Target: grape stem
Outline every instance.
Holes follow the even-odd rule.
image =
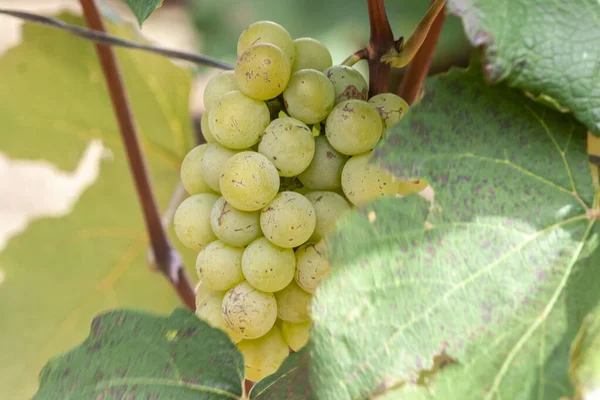
[[[368,52],[366,48],[362,48],[351,55],[344,60],[341,64],[347,66],[351,67],[359,61],[368,58]]]
[[[368,57],[369,73],[369,97],[382,93],[388,92],[388,84],[391,67],[389,64],[380,61],[383,56],[388,53],[391,48],[395,47],[395,43],[393,33],[389,22],[384,4],[384,0],[367,0],[370,28],[370,39],[366,49]]]
[[[185,305],[194,311],[195,305],[195,297],[193,284],[183,264],[182,258],[170,243],[162,223],[156,200],[140,145],[132,112],[118,63],[111,47],[103,44],[95,44],[98,57],[102,68],[112,104],[126,152],[130,169],[133,176],[147,231],[149,235],[152,252],[151,260],[155,262],[157,268],[173,287]],[[99,32],[106,32],[105,26],[94,0],[80,0],[84,17],[88,27]]]
[[[405,74],[399,89],[398,93],[410,106],[420,98],[424,81],[428,74],[431,64],[432,59],[446,16],[445,9],[442,7],[428,29],[426,36],[415,55],[409,63]],[[440,1],[433,0],[431,9]]]

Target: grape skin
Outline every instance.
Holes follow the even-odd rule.
[[[313,137],[312,132],[305,124],[298,120],[290,117],[283,117],[275,120],[270,123],[265,130],[259,143],[258,152],[266,156],[275,166],[282,177],[292,177],[297,175],[307,168],[313,158],[315,151],[315,141]]]
[[[341,187],[341,177],[343,166],[349,157],[340,153],[332,147],[324,136],[317,136],[315,139],[315,153],[310,164],[303,172],[298,175],[298,178],[305,187],[315,190],[333,190]]]
[[[295,252],[296,260],[296,265],[295,280],[299,287],[308,293],[313,294],[323,278],[328,275],[331,269],[324,242],[314,243],[309,242],[299,247]]]
[[[368,86],[366,81],[362,74],[357,70],[351,67],[343,65],[335,65],[324,71],[325,74],[332,83],[334,87],[336,104],[350,99],[367,100],[368,92]]]
[[[287,357],[289,353],[288,346],[284,340],[281,332],[277,326],[274,326],[269,332],[260,338],[251,340],[244,340],[238,343],[237,347],[244,357],[245,373],[245,378],[255,382],[259,381],[276,372]]]
[[[382,93],[372,97],[368,102],[372,104],[381,117],[385,128],[390,127],[398,123],[408,109],[409,107],[408,103],[399,96],[392,93]]]
[[[203,320],[213,327],[221,330],[227,334],[233,343],[239,343],[242,339],[241,335],[235,333],[229,329],[226,325],[221,313],[222,301],[225,295],[225,291],[214,291],[206,288],[201,284],[198,289],[198,293],[202,293],[202,296],[197,295],[196,300],[196,307],[195,314],[199,319]]]
[[[212,207],[219,197],[213,194],[204,193],[190,196],[179,205],[174,215],[173,222],[175,233],[184,246],[193,250],[199,251],[205,246],[217,239],[212,231],[209,218]]]
[[[251,286],[248,282],[242,282],[227,292],[223,298],[222,307],[222,314],[226,325],[230,330],[246,339],[254,339],[265,335],[273,326],[277,317],[277,303],[273,294],[260,291]]]
[[[248,212],[237,210],[228,203],[224,197],[220,197],[214,204],[210,216],[210,221],[211,227],[216,236],[222,241],[232,246],[243,247],[247,245],[257,238],[261,236],[260,221],[260,214],[258,211],[252,212]]]
[[[279,189],[280,179],[275,167],[264,155],[254,152],[246,151],[234,155],[228,160],[223,167],[220,179],[220,187],[224,198],[234,207],[242,211],[256,211],[267,205],[276,195]]]
[[[348,100],[337,104],[327,118],[326,123],[326,135],[331,146],[341,153],[348,155],[356,155],[371,150],[379,141],[383,133],[383,123],[379,115],[372,105],[367,102],[360,100]]]
[[[216,240],[208,245],[198,254],[196,262],[196,269],[199,279],[210,289],[222,291],[227,290],[244,281],[244,277],[241,266],[242,256],[244,249],[237,247],[230,246],[219,240]]]
[[[293,73],[290,79],[287,87],[283,92],[284,104],[289,115],[307,124],[314,124],[325,119],[333,107],[335,98],[335,91],[333,85],[322,72],[312,69],[304,69]]]
[[[238,58],[235,67],[235,75],[237,84],[241,91],[252,98],[262,100],[268,100],[276,97],[283,92],[289,81],[291,74],[291,66],[284,52],[276,46],[269,44],[259,44],[246,49]]]
[[[281,326],[281,332],[284,340],[293,351],[297,352],[304,347],[307,343],[309,338],[312,322],[310,321],[299,323],[291,323],[286,321],[282,321]]]
[[[201,171],[201,164],[202,158],[208,146],[207,144],[201,144],[192,149],[185,157],[181,165],[180,174],[182,184],[185,189],[190,195],[202,193],[214,193],[210,186],[203,179]]]
[[[316,224],[314,232],[310,239],[312,241],[317,242],[325,237],[336,228],[336,225],[339,219],[347,212],[351,210],[351,207],[343,196],[333,192],[323,191],[308,192],[305,196],[311,203],[315,209],[316,219]]]
[[[300,245],[310,238],[314,231],[316,223],[316,216],[314,208],[310,202],[301,194],[294,192],[287,191],[279,193],[262,211],[260,218],[261,229],[266,238],[274,244],[280,247],[287,248],[292,248]]]
[[[292,73],[304,69],[314,69],[322,72],[333,65],[332,57],[327,47],[317,40],[310,38],[299,38],[294,40],[296,55],[292,69]]]
[[[262,101],[251,98],[239,91],[233,91],[225,94],[219,98],[209,112],[208,118],[210,131],[216,141],[225,147],[236,150],[244,149],[252,146],[258,142],[263,131],[270,122],[270,114],[267,105]]]
[[[233,71],[223,71],[209,79],[204,90],[203,97],[204,108],[206,112],[213,107],[219,97],[228,92],[239,90],[236,81],[235,76]]]
[[[298,323],[310,320],[309,313],[312,295],[301,289],[294,280],[287,287],[280,291],[275,293],[275,297],[277,302],[277,315],[281,320],[294,323]]]
[[[216,143],[216,140],[212,134],[209,127],[208,120],[208,110],[204,110],[206,111],[202,114],[201,121],[201,131],[204,138],[207,143]]]
[[[224,147],[217,143],[210,143],[207,147],[203,156],[201,164],[201,170],[203,179],[215,192],[220,193],[220,177],[223,166],[229,158],[238,153],[237,151],[231,150]]]
[[[396,195],[398,191],[399,183],[393,176],[377,166],[369,162],[373,151],[371,151],[350,158],[347,162],[342,172],[342,188],[347,199],[356,206],[361,206],[374,199],[387,195]]]
[[[252,46],[264,43],[271,44],[278,47],[280,49],[288,56],[288,61],[291,66],[295,58],[295,46],[292,38],[286,29],[277,23],[270,21],[259,21],[252,24],[242,32],[238,40],[237,47],[237,53],[238,57],[246,50]]]
[[[296,260],[293,250],[281,248],[270,243],[266,238],[262,237],[253,242],[244,250],[241,261],[243,276],[246,278],[247,282],[257,289],[266,292],[275,292],[283,289],[294,279]]]

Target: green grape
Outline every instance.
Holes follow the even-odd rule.
[[[299,247],[295,252],[296,260],[296,265],[295,280],[299,287],[308,293],[313,294],[321,280],[330,272],[331,268],[327,255],[326,247],[323,241],[316,243],[307,243]]]
[[[204,181],[216,192],[220,193],[220,177],[223,167],[227,160],[237,153],[237,151],[231,150],[224,147],[217,143],[212,143],[207,146],[201,162],[201,170]]]
[[[372,151],[352,157],[348,160],[342,172],[342,188],[347,199],[356,206],[361,206],[374,199],[387,195],[396,195],[399,187],[399,182],[390,174],[377,166],[369,162]]]
[[[245,379],[256,382],[276,372],[287,357],[289,353],[288,346],[284,340],[281,332],[278,327],[274,326],[271,330],[263,336],[257,339],[240,341],[237,345],[238,350],[242,353],[244,359],[245,371]]]
[[[324,71],[325,74],[333,84],[335,91],[335,102],[336,104],[340,102],[352,99],[367,100],[368,92],[368,86],[366,81],[362,74],[357,70],[351,67],[343,65],[335,65]]]
[[[238,91],[231,91],[218,98],[218,99],[209,113],[209,129],[216,141],[227,148],[240,150],[250,147],[258,142],[263,131],[270,122],[270,118],[269,109],[263,101],[253,99]]]
[[[314,124],[325,119],[333,107],[335,98],[335,93],[333,85],[322,72],[312,69],[306,69],[295,72],[289,80],[288,86],[283,93],[284,102],[286,109],[290,116],[299,120],[307,124]]]
[[[210,223],[213,231],[220,240],[232,246],[243,247],[247,245],[257,238],[262,234],[260,227],[260,212],[247,212],[238,210],[233,207],[226,201],[224,197],[220,197],[213,206],[210,216]]]
[[[292,70],[294,72],[304,69],[314,69],[322,72],[323,71],[332,66],[332,57],[327,47],[317,40],[310,38],[299,38],[294,40],[296,55]]]
[[[326,125],[326,135],[331,146],[341,153],[349,155],[356,155],[371,150],[377,144],[383,133],[383,123],[381,118],[373,106],[366,101],[358,100],[347,100],[336,105],[327,118]]]
[[[252,24],[242,32],[238,40],[237,47],[237,52],[238,58],[246,49],[258,44],[265,43],[274,45],[281,49],[288,57],[290,65],[293,63],[295,56],[295,46],[292,38],[285,28],[275,22],[269,21],[259,21]]]
[[[201,121],[201,131],[204,138],[207,143],[216,143],[216,141],[211,131],[210,130],[208,120],[209,122],[208,114],[209,114],[208,110],[204,110],[206,111],[202,114]]]
[[[256,211],[266,206],[274,198],[278,191],[280,182],[278,173],[274,165],[263,155],[255,152],[245,151],[232,156],[223,167],[220,179],[220,187],[224,198],[235,208],[242,211]]]
[[[201,290],[204,294],[200,300],[197,297],[195,314],[199,319],[203,320],[213,327],[221,330],[227,334],[233,343],[237,343],[242,340],[242,336],[230,330],[226,325],[221,312],[223,299],[225,295],[225,291],[215,291],[208,289]]]
[[[311,321],[308,321],[300,323],[291,323],[286,321],[282,321],[281,328],[282,335],[284,340],[287,344],[293,351],[297,352],[307,344],[309,337],[310,330],[312,323]]]
[[[272,328],[277,318],[277,303],[273,294],[260,291],[251,286],[248,282],[242,282],[228,291],[223,298],[222,307],[222,314],[226,325],[230,330],[246,339],[255,339],[264,335]]]
[[[173,219],[173,224],[176,235],[183,245],[193,250],[199,251],[205,246],[217,239],[212,231],[209,218],[211,209],[219,197],[213,194],[204,193],[190,196],[181,203],[175,212]]]
[[[279,48],[270,44],[263,43],[255,45],[245,50],[238,58],[235,67],[235,75],[237,84],[241,91],[252,98],[262,100],[266,100],[274,98],[281,94],[289,82],[291,73],[291,65],[285,53]]]
[[[308,240],[314,231],[316,223],[316,216],[314,208],[309,200],[299,193],[287,191],[279,193],[261,212],[260,222],[263,233],[268,240],[279,247],[288,248],[296,247]]]
[[[316,218],[316,222],[315,231],[309,240],[316,242],[324,238],[336,228],[337,221],[347,212],[351,210],[350,206],[343,196],[333,192],[322,191],[308,192],[305,196],[312,204],[315,210]]]
[[[313,159],[310,164],[298,177],[301,183],[307,188],[317,190],[333,190],[341,187],[341,175],[343,167],[349,156],[341,154],[332,147],[324,136],[319,136],[315,138],[315,153]]]
[[[218,240],[211,243],[202,249],[198,255],[196,261],[196,267],[197,275],[204,285],[213,290],[228,290],[234,286],[244,281],[241,265],[242,256],[244,248],[230,246]]]
[[[252,242],[244,251],[242,258],[242,270],[247,282],[257,289],[266,292],[275,292],[281,290],[287,286],[294,278],[296,263],[296,259],[292,249],[281,248],[272,244],[266,238],[262,237]]]
[[[228,92],[239,90],[235,78],[234,71],[223,71],[209,79],[203,93],[203,97],[204,107],[206,111],[210,110],[216,102],[218,98]]]
[[[192,149],[186,156],[181,164],[180,173],[182,184],[187,192],[192,195],[202,193],[214,193],[208,184],[203,179],[201,171],[201,164],[202,158],[207,148],[208,144],[202,144]]]
[[[309,314],[312,295],[306,292],[299,287],[294,280],[284,289],[274,294],[277,302],[277,312],[278,316],[281,320],[294,323],[305,322],[309,320],[310,318]]]
[[[270,123],[265,130],[259,143],[258,152],[264,155],[274,164],[278,171],[280,176],[287,177],[296,176],[308,167],[314,155],[315,149],[315,141],[310,128],[300,121],[296,119],[288,117],[283,117],[275,120]]]
[[[384,124],[384,128],[390,127],[399,122],[402,117],[409,107],[408,103],[399,96],[392,93],[382,93],[372,97],[368,102],[372,104],[381,117]]]

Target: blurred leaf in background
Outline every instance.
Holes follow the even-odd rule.
[[[100,139],[105,147],[105,156],[101,162],[99,178],[81,197],[70,214],[62,218],[49,218],[33,222],[24,233],[10,241],[0,256],[0,268],[6,279],[0,285],[0,399],[20,399],[29,397],[37,390],[39,372],[48,359],[76,345],[87,336],[92,318],[101,311],[118,307],[128,307],[168,313],[180,303],[173,291],[162,277],[148,271],[146,257],[148,242],[135,192],[102,74],[92,44],[58,30],[25,24],[22,43],[6,52],[0,59],[0,127],[0,149],[11,158],[44,160],[63,170],[73,170],[90,141]],[[117,50],[159,202],[164,209],[178,181],[179,163],[193,144],[188,104],[192,74],[161,57],[138,52]],[[112,26],[111,33],[130,38],[138,34],[133,28],[120,24]],[[81,18],[63,13],[60,18],[71,24],[82,24]],[[194,266],[192,251],[184,251],[187,266]],[[22,182],[23,191],[29,182]]]

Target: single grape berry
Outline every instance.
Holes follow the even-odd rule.
[[[371,151],[350,158],[345,165],[342,174],[342,188],[346,198],[356,206],[361,206],[380,197],[387,195],[396,195],[399,187],[399,181],[395,179],[392,175],[385,171],[375,164],[370,163]]]
[[[213,327],[224,331],[229,337],[233,343],[237,343],[242,340],[242,336],[234,332],[227,327],[223,318],[221,310],[222,306],[222,301],[226,292],[222,291],[214,291],[206,288],[201,283],[198,290],[202,295],[196,297],[196,307],[195,314],[199,319],[203,320]]]
[[[269,292],[275,292],[283,289],[293,280],[295,272],[296,260],[294,253],[292,249],[278,247],[263,237],[249,244],[243,252],[241,262],[243,275],[252,286],[262,291]]]
[[[322,279],[329,274],[331,267],[327,255],[326,247],[323,242],[313,243],[308,242],[301,246],[295,251],[296,263],[296,267],[295,280],[299,287],[308,293],[313,294]]]
[[[259,381],[271,374],[275,373],[289,354],[289,350],[279,328],[274,326],[270,331],[260,338],[251,340],[243,340],[237,344],[238,350],[242,353],[244,360],[245,378],[255,382]]]
[[[298,175],[298,179],[306,188],[316,190],[334,190],[341,187],[341,175],[343,167],[349,156],[340,153],[331,146],[325,136],[319,136],[315,138],[315,154],[310,164],[303,172]]]
[[[218,199],[217,195],[204,193],[191,196],[183,201],[178,207],[174,215],[173,220],[174,229],[176,235],[183,245],[193,250],[199,251],[205,246],[217,239],[210,226],[210,212],[214,204]]]
[[[392,93],[382,93],[372,97],[368,102],[372,104],[381,117],[385,128],[390,127],[399,122],[402,117],[409,107],[408,103],[399,96]]]
[[[201,171],[201,164],[202,158],[209,144],[201,144],[192,149],[186,156],[181,164],[180,173],[182,184],[185,189],[189,194],[210,193],[214,193],[210,186],[204,181]]]
[[[275,296],[277,304],[277,310],[278,316],[281,320],[294,323],[306,322],[310,319],[309,314],[312,295],[311,295],[300,288],[294,280],[284,289],[275,293]]]
[[[282,50],[287,55],[290,66],[293,62],[295,57],[295,46],[292,38],[285,28],[275,22],[269,21],[259,21],[252,24],[242,32],[238,40],[237,49],[237,55],[240,56],[244,51],[252,46],[263,43],[271,44],[276,46]]]
[[[209,79],[203,93],[203,102],[205,111],[210,110],[213,106],[218,98],[231,91],[239,90],[235,78],[234,71],[223,71]]]
[[[311,203],[315,209],[316,217],[316,222],[315,231],[309,240],[317,242],[324,238],[335,229],[338,221],[343,215],[352,209],[344,197],[337,193],[326,191],[308,192],[305,196]]]
[[[255,339],[264,335],[272,328],[277,318],[277,303],[273,294],[260,291],[251,286],[248,282],[243,282],[228,291],[223,298],[222,307],[222,315],[226,325],[230,330],[246,339]]]
[[[338,103],[333,109],[327,118],[326,125],[326,135],[331,146],[341,153],[348,155],[354,155],[363,153],[372,149],[379,141],[383,133],[383,123],[374,106],[365,101],[353,99]]]
[[[290,116],[299,120],[307,124],[314,124],[325,119],[333,107],[335,99],[335,91],[333,85],[322,72],[312,69],[305,69],[295,72],[291,77],[287,87],[283,93],[284,102],[286,109]]]
[[[247,49],[238,57],[234,71],[237,85],[243,93],[255,99],[266,100],[274,98],[281,94],[286,87],[290,79],[291,71],[291,65],[286,55],[282,50],[275,46],[270,44],[257,44]]]
[[[316,225],[316,216],[314,208],[309,200],[299,193],[287,191],[279,193],[261,212],[260,222],[263,233],[269,241],[278,246],[285,248],[291,248],[296,247],[307,241],[313,233]]]
[[[294,40],[296,55],[292,69],[292,73],[303,69],[314,69],[321,72],[332,66],[332,57],[327,47],[317,40],[310,38],[299,38]]]
[[[293,323],[285,321],[281,321],[281,332],[283,337],[285,341],[288,345],[293,351],[297,352],[307,344],[309,337],[310,330],[312,323],[311,321],[304,322],[298,323]]]
[[[210,214],[210,221],[211,227],[216,236],[222,241],[232,246],[243,247],[247,245],[259,237],[262,233],[260,227],[260,212],[256,211],[252,212],[241,211],[236,209],[228,203],[224,197],[220,197],[214,204]]]
[[[217,239],[202,249],[197,257],[196,264],[197,275],[202,283],[211,289],[223,291],[231,288],[244,280],[244,276],[242,272],[241,262],[244,249],[242,248],[230,246]]]
[[[366,80],[359,71],[351,67],[343,65],[335,65],[324,71],[325,74],[332,83],[335,91],[335,102],[336,104],[340,102],[352,99],[367,100],[368,92],[368,86]]]

